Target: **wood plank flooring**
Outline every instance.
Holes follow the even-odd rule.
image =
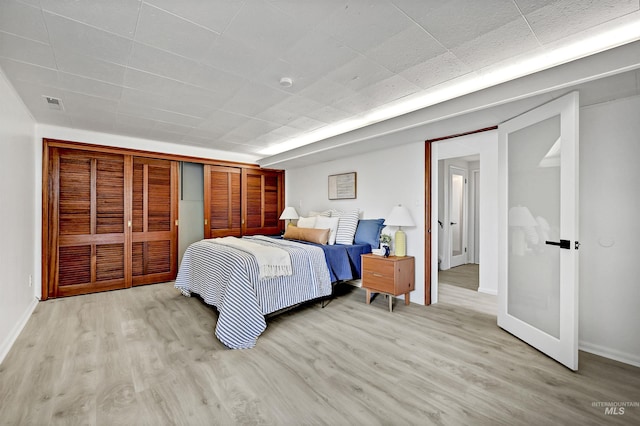
[[[170,283],[41,302],[0,368],[0,425],[87,424],[91,425],[238,424],[300,425],[305,424],[354,425],[402,424],[439,425],[563,425],[640,424],[640,407],[627,407],[623,415],[605,415],[605,408],[591,405],[595,402],[640,402],[640,369],[582,352],[579,373],[570,371],[498,328],[495,316],[464,306],[447,285],[440,286],[441,303],[428,307],[398,303],[390,314],[383,297],[366,306],[362,289],[339,285],[339,297],[322,310],[317,303],[268,319],[268,327],[253,350],[228,350],[213,336],[217,313],[196,298],[185,298]]]
[[[479,287],[479,269],[480,265],[476,264],[466,264],[445,270],[438,271],[438,282],[452,285],[472,290],[477,291]]]

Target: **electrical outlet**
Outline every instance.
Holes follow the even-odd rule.
[[[32,275],[29,275],[29,287],[32,287]]]

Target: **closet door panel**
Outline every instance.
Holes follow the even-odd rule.
[[[89,293],[127,287],[125,268],[126,253],[125,244],[125,178],[125,161],[123,155],[100,153],[73,149],[51,148],[49,154],[51,160],[49,174],[49,217],[58,222],[49,225],[48,271],[47,278],[48,295],[54,297]]]
[[[205,228],[204,234],[206,238],[211,238],[227,236],[241,236],[241,168],[219,166],[205,165],[204,172],[205,179],[204,190]]]
[[[177,188],[178,162],[135,157],[133,161],[132,210],[132,282],[133,286],[174,280],[177,270],[177,207],[178,203]]]
[[[284,207],[284,186],[283,173],[278,171],[255,169],[244,169],[242,178],[244,198],[243,202],[244,222],[242,231],[243,235],[254,235],[258,234],[275,235],[281,232],[281,224],[279,220],[279,216]]]

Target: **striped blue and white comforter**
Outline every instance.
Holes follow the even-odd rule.
[[[219,312],[215,333],[219,340],[228,347],[234,349],[250,348],[254,346],[258,337],[267,328],[264,315],[306,301],[331,294],[331,281],[324,254],[321,248],[284,240],[278,240],[263,236],[245,237],[256,243],[280,247],[290,253],[294,275],[259,279],[259,269],[257,261],[253,255],[235,248],[216,243],[214,239],[204,240],[191,244],[186,250],[174,285],[186,296],[195,293],[200,295],[207,304],[216,306]]]

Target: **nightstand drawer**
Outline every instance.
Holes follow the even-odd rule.
[[[375,272],[380,275],[393,279],[394,273],[395,263],[387,260],[387,258],[379,257],[362,257],[362,267],[363,271]]]
[[[395,283],[392,269],[391,274],[387,275],[374,271],[368,270],[363,270],[362,279],[363,287],[369,288],[375,290],[382,292],[389,293],[394,293],[394,289]]]

